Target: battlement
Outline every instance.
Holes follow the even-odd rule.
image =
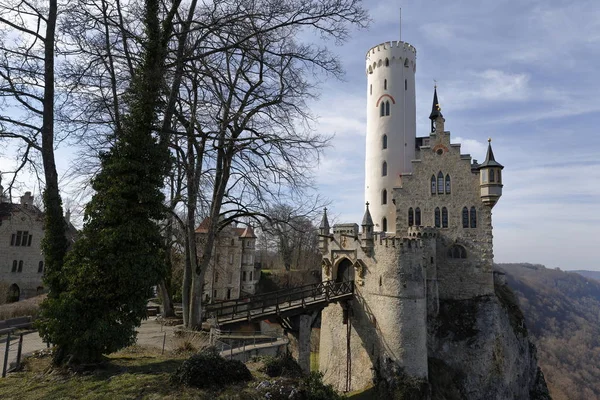
[[[366,60],[370,60],[371,56],[376,54],[377,52],[384,51],[393,51],[396,49],[404,51],[407,50],[413,53],[416,59],[416,48],[408,43],[401,41],[390,41],[388,42],[384,42],[373,47],[367,51],[366,56]]]
[[[418,226],[410,226],[408,229],[407,236],[410,238],[436,238],[438,233],[437,228],[432,227]]]

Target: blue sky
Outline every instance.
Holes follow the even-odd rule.
[[[596,0],[552,1],[524,0],[382,1],[366,0],[373,22],[368,30],[355,32],[346,44],[331,48],[341,57],[346,73],[344,81],[325,80],[321,86],[321,98],[311,104],[319,120],[315,127],[325,135],[336,134],[316,171],[317,190],[331,201],[329,208],[333,222],[360,222],[364,209],[364,150],[366,123],[366,97],[365,54],[373,45],[399,38],[399,9],[402,5],[402,39],[417,47],[417,136],[425,136],[428,131],[434,78],[438,83],[439,100],[454,142],[462,143],[462,150],[480,161],[484,159],[488,136],[492,137],[496,159],[504,165],[504,194],[493,210],[495,261],[540,263],[564,269],[600,269],[595,253],[600,241],[600,136],[593,125],[600,118],[600,102],[597,98],[597,70],[600,66],[600,6]],[[64,176],[75,150],[64,146],[57,154],[60,175]],[[10,148],[0,149],[0,170],[9,170],[12,165]],[[24,190],[33,186],[24,176],[20,188]],[[66,193],[66,199],[76,194]]]
[[[361,222],[364,206],[364,146],[366,127],[366,98],[365,53],[371,47],[385,41],[397,40],[399,35],[399,9],[402,5],[402,39],[417,47],[417,136],[427,135],[434,78],[438,81],[439,100],[453,141],[463,143],[462,150],[480,161],[484,159],[487,138],[492,137],[496,159],[504,165],[504,194],[493,210],[495,262],[531,262],[564,269],[600,269],[595,253],[600,241],[600,136],[593,126],[600,116],[600,103],[597,99],[598,72],[600,65],[600,5],[595,1],[522,1],[512,0],[478,1],[371,1],[367,3],[373,21],[369,30],[355,33],[349,42],[334,49],[342,58],[346,71],[345,82],[328,81],[324,83],[320,100],[315,105],[315,111],[320,117],[318,129],[324,133],[335,135],[332,145],[325,153],[317,173],[318,190],[332,201],[329,210],[335,222]]]

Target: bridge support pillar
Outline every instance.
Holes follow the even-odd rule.
[[[313,324],[314,318],[310,315],[306,315],[304,314],[299,316],[298,355],[298,363],[302,369],[306,374],[310,373],[310,352],[311,348],[310,344],[311,340],[312,322]]]

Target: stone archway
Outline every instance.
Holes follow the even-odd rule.
[[[353,281],[354,279],[354,269],[353,264],[348,258],[344,258],[338,263],[337,267],[337,271],[335,279],[336,282],[340,282]]]
[[[17,284],[12,284],[9,288],[7,298],[7,302],[10,303],[19,301],[20,297],[20,289]]]

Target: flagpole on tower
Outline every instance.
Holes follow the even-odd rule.
[[[400,34],[399,39],[400,43],[402,41],[401,36],[401,21],[402,15],[401,6],[400,9],[400,13],[399,28]]]

